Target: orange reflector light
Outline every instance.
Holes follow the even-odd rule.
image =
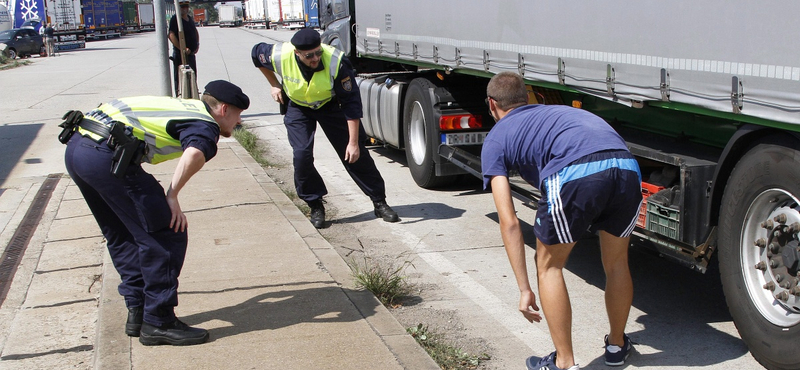
[[[461,115],[446,115],[440,117],[440,130],[452,130],[469,129],[482,128],[482,117],[466,114]]]
[[[572,107],[580,109],[581,107],[582,109],[582,102],[578,100],[573,100],[572,103]]]

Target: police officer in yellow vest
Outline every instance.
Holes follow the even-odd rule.
[[[352,179],[373,202],[375,216],[389,222],[398,222],[399,217],[386,202],[385,183],[365,146],[366,134],[360,123],[362,115],[362,105],[352,66],[343,53],[330,46],[321,44],[320,34],[312,29],[302,29],[293,36],[290,43],[274,44],[259,43],[253,47],[251,55],[255,66],[264,74],[271,86],[271,95],[276,102],[288,104],[284,119],[290,143],[293,149],[294,179],[298,197],[306,201],[311,209],[311,222],[317,229],[325,226],[325,216],[322,198],[327,192],[324,182],[314,166],[313,147],[317,122],[331,143]],[[282,88],[289,101],[283,101]],[[282,77],[282,86],[278,79],[276,74]]]
[[[210,82],[200,100],[186,100],[167,97],[143,97],[121,98],[101,105],[84,116],[78,111],[70,111],[65,117],[64,130],[59,138],[67,144],[65,159],[66,168],[91,210],[107,242],[107,248],[122,281],[118,288],[128,308],[128,318],[125,329],[127,335],[138,338],[143,345],[191,345],[208,341],[208,332],[204,329],[189,327],[176,318],[173,308],[178,304],[177,295],[178,280],[187,248],[187,220],[179,205],[178,194],[188,180],[216,155],[219,136],[229,137],[240,120],[240,113],[249,107],[249,99],[240,88],[229,82],[219,80]],[[142,169],[140,162],[157,163],[179,157],[179,162],[166,193],[157,180]]]

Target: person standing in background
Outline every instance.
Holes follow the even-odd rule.
[[[179,2],[180,8],[179,12],[181,19],[185,43],[185,48],[183,52],[187,63],[195,73],[195,77],[197,76],[196,55],[199,50],[199,34],[192,19],[189,15],[190,11],[190,0],[182,0]],[[179,31],[176,14],[170,19],[169,26],[169,39],[173,46],[172,58],[174,73],[175,96],[179,97],[181,93],[179,82],[179,73],[180,67],[183,63],[181,55],[180,46]]]

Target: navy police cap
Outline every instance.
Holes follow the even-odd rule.
[[[291,43],[299,50],[312,50],[321,45],[321,38],[319,32],[313,29],[309,28],[305,28],[295,33],[295,35],[291,39]]]
[[[250,101],[247,95],[237,86],[225,80],[216,80],[210,82],[206,85],[204,94],[209,94],[221,102],[229,104],[241,109],[244,110],[248,109]]]

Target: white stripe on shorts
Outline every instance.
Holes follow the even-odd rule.
[[[555,173],[546,179],[548,195],[548,207],[553,218],[553,223],[560,243],[572,243],[573,239],[569,227],[565,213],[564,214],[563,203],[560,195],[561,185],[559,173]]]
[[[620,237],[629,237],[632,233],[635,227],[638,220],[639,215],[638,211],[637,212],[634,216],[630,224],[624,232],[622,236],[621,234]],[[637,208],[640,212],[643,201],[643,200],[642,200]]]

